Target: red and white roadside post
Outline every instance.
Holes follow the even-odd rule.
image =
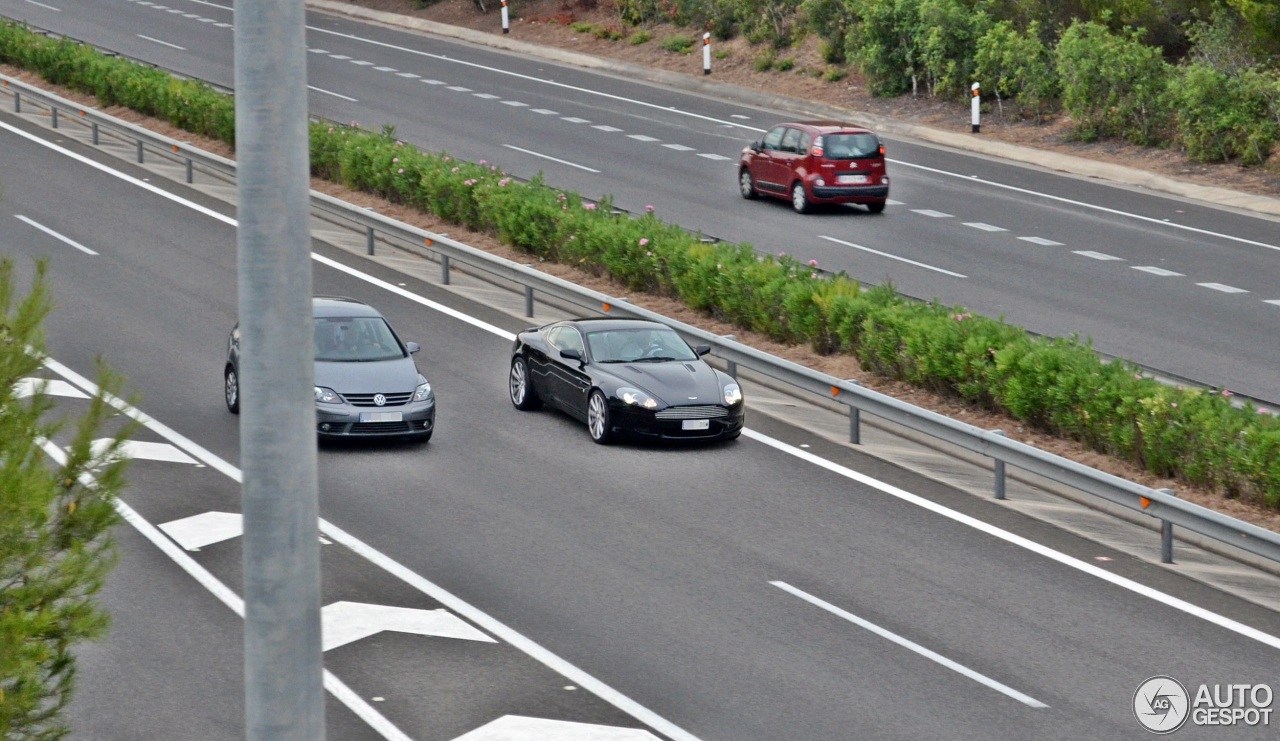
[[[508,0],[501,0],[501,16],[502,30],[504,34],[509,34],[509,21]]]
[[[980,133],[980,82],[974,82],[971,87],[972,92],[971,103],[971,129],[972,133]]]
[[[704,75],[709,75],[711,72],[711,61],[710,42],[711,34],[708,32],[704,32],[703,41],[703,53]]]

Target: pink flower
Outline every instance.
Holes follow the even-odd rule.
[[[483,165],[487,164],[487,161],[483,159],[481,160],[479,160],[478,164]]]
[[[818,263],[816,260],[812,259],[808,261],[808,265],[812,267],[817,267]]]
[[[393,163],[399,163],[399,161],[400,161],[398,157],[394,157],[393,159]]]
[[[1223,389],[1221,393],[1222,396],[1226,397],[1230,397],[1234,395],[1232,392],[1226,389]]]
[[[1133,376],[1134,379],[1141,380],[1143,376],[1139,373],[1134,373]]]
[[[651,251],[646,251],[646,256],[651,257],[653,256],[653,252]]]
[[[397,172],[400,174],[403,174],[404,172],[404,168],[399,168]]]
[[[1258,411],[1259,414],[1267,414],[1269,413],[1267,409],[1265,408],[1259,408]]]
[[[587,210],[592,211],[596,209],[597,208],[596,204],[590,203],[586,204],[584,204],[584,208]]]
[[[654,206],[652,205],[646,205],[645,209],[647,213],[653,213],[654,211]]]
[[[819,275],[815,272],[810,274],[810,278],[812,279],[816,279],[818,276]]]
[[[646,246],[650,243],[648,238],[641,238],[639,241],[639,245],[642,246]]]
[[[510,182],[510,178],[508,177],[509,178],[504,178],[499,181],[498,183],[499,187],[504,187]]]
[[[492,171],[496,171],[496,166],[490,166],[490,170]]]
[[[783,252],[780,252],[776,255],[780,258],[785,257],[787,253]]]
[[[459,168],[455,166],[451,170],[452,173],[455,173],[459,172]]]
[[[446,156],[443,159],[444,162],[449,162],[453,160],[450,157]]]

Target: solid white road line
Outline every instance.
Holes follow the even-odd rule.
[[[307,85],[308,89],[352,102],[358,102],[357,99],[316,87],[311,85]]]
[[[149,41],[176,49],[186,51],[186,48],[141,34],[137,34],[138,37]]]
[[[599,173],[602,171],[548,155],[525,149],[508,144],[503,144],[504,147],[533,156],[538,157],[583,170],[593,173]]]
[[[29,218],[22,215],[15,215],[17,219],[89,255],[99,255],[95,251],[76,242],[45,226],[40,224]]]
[[[830,603],[781,581],[771,581],[770,584],[890,641],[1033,708],[1048,708],[1046,704],[1001,683],[871,622],[850,613]]]
[[[57,12],[61,12],[61,9],[56,7],[37,2],[34,0],[26,0],[27,3],[50,10]]]
[[[918,266],[930,270],[955,277],[962,278],[968,278],[965,275],[927,264],[891,254],[832,237],[819,234],[819,238],[857,249],[891,259]]]

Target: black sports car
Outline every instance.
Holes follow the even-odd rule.
[[[515,340],[509,376],[509,397],[518,410],[534,410],[546,402],[585,422],[593,441],[604,444],[620,433],[667,439],[732,439],[740,436],[744,422],[744,402],[739,384],[730,376],[708,365],[701,357],[711,350],[708,346],[691,347],[675,331],[660,323],[633,319],[593,318],[558,322],[521,332]]]

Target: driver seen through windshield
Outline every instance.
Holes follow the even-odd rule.
[[[587,333],[586,338],[593,359],[599,363],[681,361],[695,360],[697,356],[678,334],[669,329],[638,328],[601,331]]]
[[[363,362],[396,359],[405,356],[405,352],[385,321],[379,317],[316,317],[315,322],[315,360],[329,362]]]

